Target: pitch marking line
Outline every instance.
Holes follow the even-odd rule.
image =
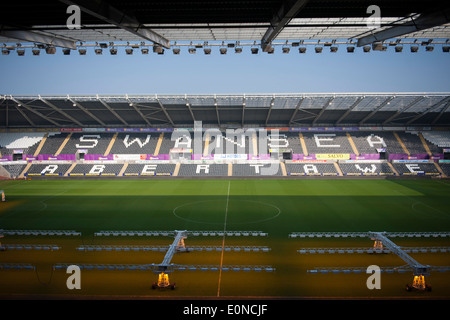
[[[221,260],[220,262],[219,275],[218,286],[217,297],[221,296],[220,295],[221,278],[223,262],[224,253],[225,239],[226,230],[227,222],[228,207],[230,190],[230,184],[231,182],[229,180],[228,187],[227,197],[225,210],[224,227],[224,232],[222,242]]]

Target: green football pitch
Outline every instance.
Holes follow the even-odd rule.
[[[314,179],[216,179],[170,179],[102,180],[87,179],[83,180],[20,180],[0,182],[0,189],[4,189],[7,201],[0,203],[0,230],[74,230],[82,233],[80,237],[7,235],[1,239],[2,244],[52,244],[60,246],[60,250],[51,251],[31,250],[8,250],[0,252],[0,264],[13,263],[29,263],[35,265],[35,270],[0,270],[0,296],[52,295],[152,297],[343,297],[449,297],[450,272],[434,272],[426,280],[434,289],[430,292],[405,292],[405,285],[412,282],[412,272],[387,274],[381,275],[381,290],[369,290],[366,285],[368,274],[311,274],[306,271],[318,267],[332,267],[405,266],[405,262],[394,254],[301,254],[296,251],[301,248],[336,247],[371,247],[374,242],[367,238],[323,238],[301,239],[288,237],[291,232],[356,232],[379,231],[429,232],[450,231],[450,181],[433,179],[348,179],[342,180]],[[121,246],[144,245],[170,245],[174,239],[170,237],[103,237],[95,236],[96,231],[160,231],[183,230],[228,231],[263,231],[267,236],[188,237],[185,241],[187,246],[264,246],[271,249],[267,252],[257,252],[214,250],[174,254],[172,263],[187,265],[262,265],[276,268],[273,272],[176,271],[170,274],[170,281],[176,283],[176,290],[152,290],[151,285],[158,276],[150,271],[81,270],[81,290],[69,290],[66,285],[68,274],[63,270],[53,270],[52,266],[59,263],[82,264],[158,264],[164,259],[164,253],[151,251],[112,251],[87,252],[76,249],[83,245],[106,245]],[[395,238],[395,243],[401,246],[450,246],[450,238]],[[450,253],[416,253],[410,255],[422,264],[437,266],[450,266]]]

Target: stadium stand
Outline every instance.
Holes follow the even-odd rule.
[[[98,133],[95,132],[91,133],[73,133],[71,137],[60,153],[63,154],[76,154],[78,150],[87,150],[87,153],[92,154],[101,154],[103,155],[106,151],[112,138],[113,138],[114,134],[110,133]]]
[[[232,171],[233,176],[282,176],[281,166],[277,163],[268,164],[266,163],[254,163],[252,164],[233,164]]]
[[[400,175],[440,175],[439,171],[433,163],[393,163],[394,168],[397,170]]]
[[[118,175],[123,167],[123,164],[77,164],[72,170],[69,175],[73,176],[80,175],[88,176],[111,175]]]
[[[450,148],[450,131],[423,131],[422,134],[425,139],[432,145],[434,145],[438,147],[439,148]]]
[[[339,172],[336,169],[335,165],[332,163],[285,163],[286,171],[288,176],[338,176]]]
[[[65,174],[71,165],[72,164],[32,164],[28,170],[26,174],[26,175],[30,176],[41,175],[51,176],[52,175],[59,175],[61,176]]]
[[[393,175],[395,174],[387,163],[340,163],[339,165],[344,175]]]
[[[352,154],[353,152],[352,146],[350,144],[348,138],[346,134],[341,132],[335,133],[328,132],[326,133],[308,133],[303,133],[304,140],[309,154],[331,154],[335,153]]]
[[[26,165],[22,164],[16,164],[14,165],[0,165],[0,167],[1,167],[9,173],[9,176],[3,176],[3,178],[9,178],[14,179],[19,177],[21,173],[24,169]]]
[[[13,155],[14,153],[18,153],[26,155],[32,155],[37,148],[39,143],[43,138],[46,133],[44,132],[28,132],[26,133],[2,133],[0,136],[0,151],[1,155]],[[21,152],[13,152],[16,150],[21,150]]]
[[[447,177],[450,177],[450,163],[440,163],[439,165],[444,173]]]
[[[182,163],[178,172],[178,176],[228,176],[228,164],[184,164]]]
[[[119,133],[109,153],[112,154],[154,154],[160,134],[158,133]]]
[[[352,132],[351,135],[352,139],[355,143],[360,153],[373,154],[379,153],[376,149],[385,148],[388,153],[405,153],[402,147],[397,140],[392,132],[378,132]]]
[[[44,155],[55,155],[59,149],[59,148],[63,143],[66,138],[69,134],[70,133],[61,132],[57,132],[48,136],[42,148],[39,153],[39,154]]]
[[[126,176],[140,176],[138,175],[147,176],[154,176],[152,175],[159,176],[172,175],[175,169],[175,164],[165,164],[157,163],[155,164],[129,164],[126,169],[123,175]]]

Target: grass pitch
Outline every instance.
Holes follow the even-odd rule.
[[[426,279],[434,291],[425,293],[409,293],[404,290],[406,284],[412,282],[412,274],[382,274],[382,290],[369,290],[366,286],[367,274],[310,275],[306,271],[315,267],[366,267],[373,264],[382,266],[403,266],[405,262],[393,254],[381,255],[352,254],[300,255],[296,250],[303,247],[372,247],[371,239],[292,239],[287,236],[292,232],[391,231],[423,232],[450,231],[450,182],[446,180],[368,180],[355,179],[335,180],[261,180],[257,179],[238,180],[41,180],[0,182],[0,188],[5,190],[7,203],[0,203],[0,229],[43,230],[75,230],[82,233],[82,237],[18,236],[6,236],[1,240],[5,244],[58,244],[62,250],[49,252],[37,251],[0,251],[0,263],[33,263],[37,271],[0,271],[0,295],[117,295],[121,296],[246,297],[250,296],[281,297],[449,297],[450,273],[434,273]],[[151,283],[156,280],[157,275],[146,271],[82,271],[82,290],[68,290],[66,286],[67,274],[63,271],[52,271],[52,265],[58,263],[91,263],[138,264],[161,263],[165,253],[155,252],[81,252],[76,250],[77,246],[90,244],[127,245],[170,245],[174,239],[167,237],[94,237],[95,232],[106,230],[255,230],[269,233],[267,237],[192,237],[186,239],[186,245],[207,245],[222,246],[243,245],[266,246],[271,249],[268,253],[240,252],[197,252],[176,254],[171,261],[177,264],[240,265],[272,265],[276,272],[223,272],[177,271],[170,275],[170,281],[177,284],[176,290],[151,290]],[[422,264],[450,266],[450,255],[445,253],[410,254]],[[450,239],[437,239],[393,240],[401,246],[450,246]]]

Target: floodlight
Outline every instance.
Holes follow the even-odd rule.
[[[196,53],[196,49],[194,48],[189,48],[188,51],[190,54],[195,54]]]
[[[434,47],[432,46],[426,46],[426,51],[429,52],[433,51],[434,49]]]
[[[315,47],[315,52],[318,53],[322,53],[323,48],[321,47]]]
[[[292,44],[292,47],[298,47],[300,44],[300,42],[292,42],[291,46]]]
[[[204,48],[204,54],[207,55],[211,54],[211,49],[209,48]]]
[[[354,46],[350,46],[348,47],[347,48],[347,52],[350,53],[354,53],[355,47]]]
[[[333,52],[334,53],[338,51],[338,47],[337,46],[334,46],[330,47],[330,52]]]
[[[254,54],[258,54],[259,50],[258,48],[251,48],[251,53]]]
[[[87,53],[86,49],[80,49],[78,50],[80,55],[86,55],[86,51]]]
[[[108,47],[107,43],[101,43],[99,44],[100,48],[107,48]]]
[[[395,48],[395,52],[400,52],[398,53],[402,52],[403,48],[403,46],[396,46]]]
[[[180,54],[180,49],[178,48],[174,48],[173,50],[173,54],[178,55]]]
[[[153,52],[155,52],[159,54],[160,53],[164,50],[163,49],[161,46],[156,45],[154,46],[153,47]]]
[[[95,49],[95,54],[98,55],[102,55],[102,49]]]
[[[36,56],[40,54],[40,50],[38,49],[33,49],[32,52],[32,54]]]
[[[235,45],[234,43],[228,43],[227,46],[228,48],[232,48],[236,46]]]
[[[161,55],[165,54],[164,53],[164,49],[162,47],[161,50],[156,54]]]
[[[303,53],[301,54],[306,53],[306,49],[308,48],[304,47],[300,47],[299,49],[299,53]]]
[[[372,49],[375,51],[385,51],[387,50],[387,46],[385,46],[381,43],[375,43],[373,44],[372,45]]]
[[[236,47],[235,49],[235,53],[242,53],[242,48],[240,48]]]
[[[419,47],[417,46],[411,46],[410,50],[412,53],[416,53],[417,52]]]
[[[442,48],[443,52],[450,52],[450,46],[443,46]]]
[[[48,47],[45,49],[47,54],[55,54],[56,52],[56,48],[51,46],[49,47]]]
[[[126,49],[125,50],[127,55],[132,55],[133,53],[133,49],[129,48],[128,48]]]
[[[148,54],[149,50],[150,49],[144,48],[142,48],[141,51],[142,54]]]
[[[371,49],[370,46],[364,46],[363,48],[363,52],[367,52],[365,53],[370,52]]]
[[[117,49],[113,48],[110,49],[110,54],[113,55],[117,55]]]
[[[267,51],[268,54],[273,54],[274,52],[274,47],[269,47]]]
[[[222,53],[222,55],[227,53],[227,48],[221,48],[219,49],[220,53],[221,55]]]
[[[71,51],[71,49],[65,48],[63,50],[62,48],[63,54],[64,55],[70,55]]]
[[[282,50],[282,52],[287,54],[288,53],[290,52],[290,48],[288,47],[283,47]]]
[[[25,54],[25,50],[23,49],[18,49],[17,52],[18,56],[24,56]]]

